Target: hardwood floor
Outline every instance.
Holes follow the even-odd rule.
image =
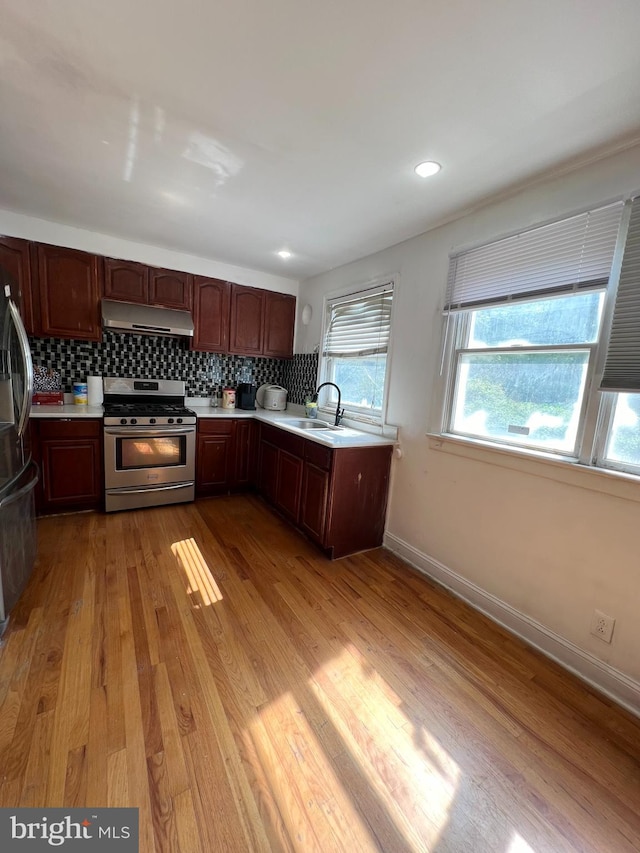
[[[381,549],[331,563],[255,497],[237,496],[179,506],[110,515],[88,514],[40,520],[39,561],[32,580],[11,621],[0,652],[0,806],[139,806],[142,851],[239,851],[412,851],[517,853],[551,851],[636,851],[640,849],[640,722],[595,693]]]

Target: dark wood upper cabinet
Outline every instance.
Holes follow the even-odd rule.
[[[183,272],[153,268],[149,268],[149,304],[189,311],[192,307],[192,300],[193,278],[191,274]]]
[[[30,245],[29,241],[17,238],[0,236],[0,266],[7,270],[13,280],[11,297],[18,306],[27,332],[31,334],[35,333],[31,284],[31,266]]]
[[[264,356],[278,358],[292,358],[293,352],[296,301],[295,296],[268,291],[265,294],[264,329],[264,339],[263,352]]]
[[[228,282],[196,275],[193,282],[194,336],[192,343],[192,349],[211,352],[228,352],[228,343],[230,302],[230,286]]]
[[[259,356],[263,355],[264,308],[266,291],[259,289],[231,284],[231,301],[229,335],[229,352],[238,354]]]
[[[108,258],[104,258],[104,296],[109,299],[146,304],[149,298],[149,267],[139,263]]]
[[[40,335],[98,341],[102,338],[99,307],[102,265],[100,257],[85,252],[38,243],[36,250],[40,315]]]

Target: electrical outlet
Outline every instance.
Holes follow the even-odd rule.
[[[593,614],[591,624],[591,634],[607,643],[611,643],[616,619],[596,609]]]

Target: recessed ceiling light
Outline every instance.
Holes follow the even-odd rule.
[[[279,250],[277,254],[283,259],[289,259],[292,255],[291,251],[285,250]]]
[[[440,164],[434,161],[426,161],[419,164],[415,167],[415,171],[418,176],[423,177],[428,177],[434,175],[442,169]]]

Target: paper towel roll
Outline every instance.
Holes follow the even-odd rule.
[[[103,381],[101,376],[87,376],[88,402],[88,406],[102,406],[103,402]]]

